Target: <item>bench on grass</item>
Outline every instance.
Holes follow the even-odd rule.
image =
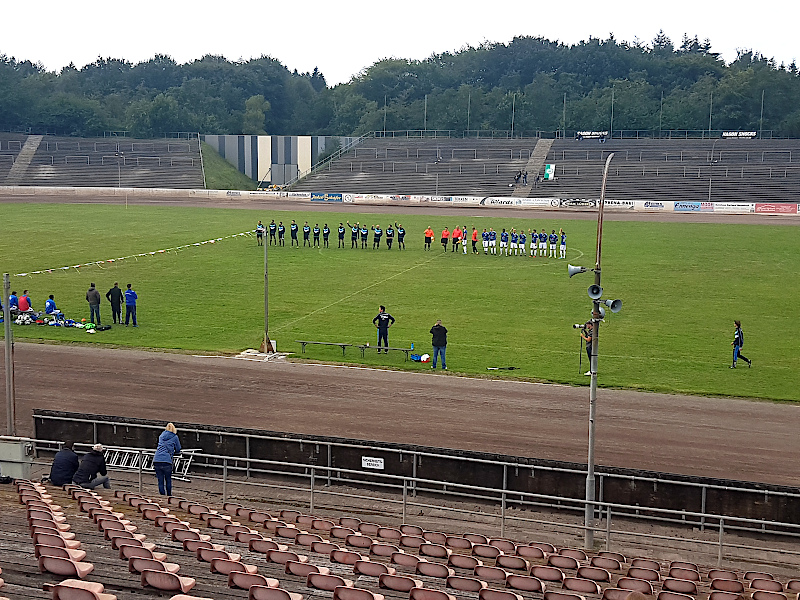
[[[368,345],[360,345],[356,346],[361,350],[361,355],[363,359],[365,356],[365,352],[368,348],[369,350],[378,349],[379,354],[381,350],[389,351],[387,350],[394,350],[401,351],[405,353],[405,361],[409,361],[409,354],[415,350],[410,348],[390,347],[382,346],[380,347]]]
[[[337,346],[341,347],[344,358],[346,348],[354,346],[354,344],[346,343],[326,342],[320,341],[296,340],[296,342],[301,344],[302,353],[305,353],[305,349],[307,344]],[[363,351],[362,354],[363,357]]]

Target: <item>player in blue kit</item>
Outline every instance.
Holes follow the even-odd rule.
[[[547,257],[547,239],[548,237],[544,228],[538,235],[539,245],[539,257]]]
[[[395,223],[395,225],[397,232],[397,241],[399,250],[405,249],[404,239],[406,232],[402,225]]]
[[[292,220],[290,227],[290,235],[291,237],[290,242],[290,246],[294,246],[296,242],[298,249],[299,247],[299,242],[297,237],[299,228],[295,220]]]
[[[320,243],[320,234],[321,230],[318,224],[315,224],[312,231],[313,235],[313,246],[315,247],[319,247]]]
[[[371,227],[373,234],[373,249],[379,249],[382,236],[383,232],[379,225]]]
[[[503,228],[500,235],[500,255],[508,255],[508,251],[509,235],[505,228]]]
[[[304,242],[303,246],[305,247],[308,243],[308,247],[311,247],[311,243],[309,238],[311,230],[311,227],[309,226],[307,220],[304,224],[303,229],[303,236]]]
[[[526,252],[526,240],[527,238],[525,233],[523,229],[519,235],[519,245],[520,251],[519,255],[524,257]]]
[[[322,231],[323,237],[323,244],[325,248],[329,248],[329,241],[330,229],[326,223],[323,227]]]
[[[489,233],[489,245],[492,256],[496,254],[496,244],[497,234],[493,228],[490,228]]]
[[[338,236],[338,247],[340,248],[344,248],[344,239],[346,230],[343,223],[341,221],[337,230]]]
[[[263,238],[265,230],[263,223],[259,219],[256,229],[257,245],[263,245]]]
[[[387,249],[391,250],[394,239],[395,231],[391,224],[385,230],[386,237],[386,241]]]
[[[553,229],[549,237],[549,258],[556,258],[556,248],[558,241],[558,236],[555,232]]]
[[[278,245],[281,246],[285,246],[285,227],[281,221],[278,225]]]
[[[352,225],[347,221],[347,226],[351,228],[351,248],[358,248],[358,237],[360,229],[360,224],[358,223]]]
[[[277,225],[273,219],[269,225],[269,245],[274,245],[276,242],[276,237]]]
[[[566,234],[563,229],[560,229],[560,240],[559,259],[566,259]]]
[[[485,256],[486,255],[488,255],[489,241],[489,233],[485,227],[483,231],[481,234],[481,237]]]
[[[361,247],[362,249],[366,249],[368,245],[368,240],[369,230],[366,224],[360,227]]]

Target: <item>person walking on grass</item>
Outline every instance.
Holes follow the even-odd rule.
[[[740,353],[743,346],[743,333],[741,328],[741,324],[739,320],[734,321],[735,326],[734,339],[732,343],[733,349],[733,361],[730,368],[736,368],[738,358],[740,358],[748,364],[749,369],[752,365],[752,361]]]
[[[158,481],[159,492],[161,495],[172,496],[172,480],[173,460],[175,455],[181,453],[181,446],[175,425],[171,422],[166,425],[165,430],[159,435],[157,447],[153,460],[153,465]]]
[[[437,358],[441,355],[441,360],[442,370],[447,370],[445,356],[447,341],[447,329],[442,325],[442,321],[439,319],[431,329],[433,352],[432,370],[436,370]]]
[[[100,307],[101,297],[99,292],[96,288],[94,283],[91,283],[86,295],[86,299],[89,305],[90,311],[90,321],[99,327],[101,325],[100,318]]]
[[[138,327],[136,311],[136,304],[138,296],[134,290],[132,290],[132,285],[129,283],[124,293],[126,308],[125,326],[128,327],[131,317],[133,321],[133,327]]]

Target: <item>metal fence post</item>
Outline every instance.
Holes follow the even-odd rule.
[[[406,478],[403,478],[403,482],[402,505],[402,523],[404,524],[406,523],[407,509],[407,499],[408,483]]]
[[[501,530],[500,534],[501,538],[505,536],[505,524],[506,502],[507,478],[508,470],[507,465],[503,465],[503,490],[501,496]]]
[[[227,502],[227,483],[228,467],[228,463],[227,458],[223,458],[223,467],[222,498],[223,502]]]
[[[138,456],[139,463],[138,468],[138,489],[139,493],[142,493],[143,485],[143,464],[142,466],[143,458],[143,451],[139,449]]]
[[[606,551],[610,551],[611,529],[611,507],[609,504],[606,511]]]
[[[723,555],[723,548],[724,526],[724,519],[720,518],[719,525],[719,540],[718,557],[718,561],[717,565],[718,567],[722,565]]]
[[[312,467],[310,471],[310,507],[309,509],[312,514],[314,511],[314,489],[315,469]]]

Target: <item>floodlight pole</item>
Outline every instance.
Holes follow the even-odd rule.
[[[14,374],[13,351],[13,345],[11,323],[11,312],[9,304],[10,288],[10,277],[8,273],[4,273],[3,278],[3,299],[4,321],[5,345],[5,376],[7,408],[7,430],[6,435],[11,436],[16,436],[15,425],[15,395]]]
[[[593,302],[590,368],[591,375],[589,409],[587,470],[586,488],[585,523],[585,548],[593,549],[594,543],[595,479],[594,467],[595,423],[597,392],[597,375],[600,316],[600,298],[595,298]],[[602,233],[606,185],[608,172],[614,153],[609,153],[604,167],[600,199],[598,208],[595,274],[595,285],[601,287],[601,267]]]
[[[268,314],[268,292],[269,288],[268,283],[268,254],[267,250],[268,244],[268,240],[264,239],[267,236],[263,236],[264,256],[264,338],[261,350],[269,354],[273,353],[274,349],[268,333],[268,325],[269,321]]]

